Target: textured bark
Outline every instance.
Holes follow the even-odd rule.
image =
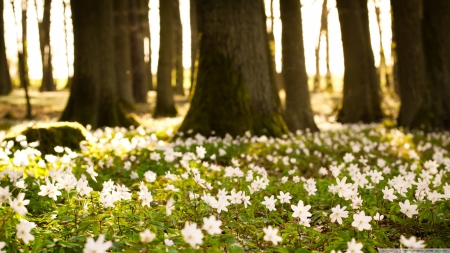
[[[4,5],[4,0],[0,0],[0,37],[1,35],[0,42],[0,95],[7,95],[11,92],[12,88],[12,86],[8,65],[8,61],[7,61],[5,44],[4,29],[3,11]]]
[[[129,126],[130,122],[126,118],[124,113],[119,104],[116,82],[116,76],[114,66],[114,45],[112,7],[112,1],[108,0],[74,0],[71,2],[74,38],[74,73],[70,96],[68,102],[60,120],[63,121],[76,121],[84,125],[90,124],[94,128],[106,126]]]
[[[127,2],[122,0],[113,0],[114,22],[114,39],[115,59],[114,63],[117,83],[118,96],[120,101],[128,105],[134,104],[132,71],[130,45],[129,15],[129,7]]]
[[[41,84],[40,91],[56,91],[56,86],[54,82],[53,75],[52,58],[50,42],[50,16],[51,6],[52,0],[44,0],[44,9],[42,22],[38,23],[40,43],[41,56],[42,64],[42,71],[43,75]]]
[[[132,67],[133,87],[133,91],[135,102],[140,103],[147,103],[148,84],[146,80],[145,62],[144,55],[144,47],[142,31],[139,16],[139,9],[138,0],[129,0],[130,22],[130,37],[131,55]]]
[[[154,88],[153,81],[153,77],[151,69],[152,69],[151,64],[151,37],[150,33],[149,14],[149,1],[151,0],[139,0],[139,12],[141,27],[142,32],[144,41],[147,37],[148,41],[148,54],[149,52],[148,58],[145,58],[145,74],[148,85],[148,90],[153,90]]]
[[[398,64],[399,90],[400,94],[401,104],[398,120],[398,125],[409,128],[417,128],[424,124],[423,115],[429,110],[430,100],[430,95],[426,86],[425,58],[423,48],[421,26],[420,18],[421,14],[420,0],[391,0],[393,14],[396,44],[396,49]]]
[[[344,78],[344,90],[342,107],[339,112],[338,116],[338,120],[343,123],[353,123],[362,122],[367,123],[380,121],[383,117],[380,102],[380,86],[375,67],[373,53],[370,42],[370,36],[368,22],[368,17],[367,4],[366,0],[336,0],[341,28],[345,67]]]
[[[174,28],[174,44],[173,42],[174,48],[174,62],[175,84],[175,88],[174,92],[180,95],[184,95],[183,78],[183,54],[182,27],[180,13],[180,7],[179,9],[180,4],[179,0],[173,0],[173,6],[174,24],[173,22]]]
[[[202,21],[199,61],[197,79],[190,108],[179,130],[184,133],[191,129],[193,134],[198,133],[205,135],[211,135],[213,130],[216,135],[223,136],[228,133],[234,136],[243,134],[247,131],[259,135],[280,136],[288,131],[279,110],[279,100],[276,87],[270,75],[270,57],[262,1],[258,0],[218,0],[214,1],[202,0],[199,4],[199,10]]]
[[[285,121],[290,131],[302,130],[309,129],[316,132],[318,129],[314,121],[313,114],[311,107],[308,85],[308,79],[306,71],[303,38],[302,22],[301,15],[300,4],[299,0],[280,0],[280,9],[282,24],[282,60],[283,66],[282,73],[284,77],[286,97]]]
[[[197,58],[199,34],[198,27],[198,11],[197,0],[190,0],[190,16],[191,38],[191,73],[190,94],[194,86],[195,80],[195,76],[197,65],[196,67]]]
[[[173,34],[174,36],[173,27],[173,0],[160,0],[160,17],[161,21],[160,38],[160,44],[157,75],[157,101],[154,113],[154,117],[173,117],[177,115],[177,109],[176,111],[173,95],[173,90],[171,82],[171,76],[173,60]]]

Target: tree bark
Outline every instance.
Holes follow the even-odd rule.
[[[385,53],[384,47],[382,41],[382,27],[380,13],[381,15],[381,10],[379,4],[379,2],[375,2],[375,11],[376,15],[379,34],[380,40],[379,38],[380,49],[379,53],[380,57],[380,64],[378,69],[378,73],[381,81],[384,77],[386,87],[392,87],[392,85],[390,81],[391,80],[386,62]]]
[[[72,77],[70,71],[69,52],[68,34],[67,23],[66,11],[67,9],[67,4],[65,0],[62,0],[63,4],[64,22],[64,27],[65,45],[66,58],[67,72],[67,82],[65,86],[65,89],[68,88],[70,89],[72,81]]]
[[[40,91],[56,91],[56,86],[54,82],[53,75],[52,58],[50,42],[50,16],[51,6],[52,0],[44,0],[44,8],[43,17],[42,21],[38,23],[40,43],[41,56],[42,64],[42,80],[41,84]]]
[[[133,91],[135,102],[140,103],[147,103],[148,84],[146,80],[145,62],[144,55],[144,47],[142,31],[139,16],[139,11],[138,0],[129,0],[130,22],[130,34],[131,56],[132,67],[133,87]]]
[[[261,0],[218,0],[214,1],[202,0],[199,4],[202,21],[202,31],[197,79],[190,108],[179,130],[184,133],[191,129],[193,134],[199,133],[208,136],[212,134],[223,136],[228,133],[234,136],[243,134],[247,131],[253,134],[259,135],[280,136],[286,133],[287,129],[281,115],[276,85],[270,75],[270,58],[263,6]]]
[[[198,11],[197,0],[190,0],[190,16],[191,38],[191,76],[190,81],[191,79],[190,88],[190,94],[192,93],[192,89],[194,86],[195,80],[195,76],[197,65],[196,67],[197,58],[199,34],[198,27]]]
[[[323,0],[322,6],[321,19],[320,28],[317,46],[316,46],[315,50],[316,64],[316,73],[314,79],[313,86],[313,90],[315,91],[319,91],[320,89],[321,80],[320,69],[320,56],[319,54],[321,45],[321,41],[322,35],[328,36],[326,35],[327,31],[327,16],[328,18],[327,0]],[[328,48],[328,43],[327,46]]]
[[[179,0],[173,0],[174,6],[173,4],[174,11],[173,9],[174,21],[174,44],[173,42],[174,48],[174,58],[175,88],[174,93],[180,95],[184,95],[183,78],[183,52],[182,27],[180,13],[180,7],[179,9],[180,4]]]
[[[134,104],[133,85],[131,58],[129,15],[129,6],[127,2],[122,0],[113,0],[114,22],[114,39],[115,59],[114,63],[116,76],[119,100],[129,106]]]
[[[282,24],[282,60],[283,66],[282,73],[284,77],[286,96],[285,120],[288,127],[291,132],[308,129],[312,131],[319,131],[314,121],[313,114],[311,107],[308,85],[308,77],[306,71],[303,38],[302,22],[301,15],[300,4],[299,0],[280,0],[280,9]]]
[[[160,0],[160,22],[161,26],[160,35],[160,44],[157,75],[157,102],[153,117],[173,117],[177,115],[177,109],[176,111],[173,95],[173,90],[171,81],[171,77],[173,60],[173,49],[172,45],[174,32],[173,31],[173,0]]]
[[[355,123],[359,122],[368,123],[380,121],[383,116],[380,103],[380,85],[377,77],[373,53],[370,42],[370,35],[368,23],[368,13],[366,0],[336,0],[341,28],[345,67],[344,78],[344,90],[342,107],[338,114],[338,121],[345,123]]]
[[[108,126],[128,126],[131,124],[125,115],[119,103],[117,92],[115,68],[114,67],[114,54],[113,18],[112,14],[113,10],[113,2],[109,0],[72,0],[71,4],[74,36],[74,73],[70,96],[68,102],[60,120],[63,121],[76,121],[84,125],[90,124],[93,128]]]
[[[29,93],[29,83],[30,85],[29,78],[28,59],[27,24],[27,0],[22,0],[21,8],[22,14],[22,48],[19,49],[18,57],[19,65],[19,71],[20,81],[21,85],[25,92],[26,106],[26,118],[31,120],[32,116],[32,111],[30,98]]]
[[[3,14],[4,4],[4,0],[0,0],[0,37],[1,35],[0,42],[0,95],[7,95],[11,92],[12,88],[12,84],[8,66],[8,63],[6,55],[5,39],[4,34],[4,23]]]
[[[149,1],[151,0],[139,0],[139,13],[141,25],[141,28],[143,36],[144,41],[147,39],[148,41],[148,49],[147,47],[148,53],[148,58],[145,58],[145,74],[148,85],[148,90],[154,90],[152,69],[151,64],[151,36],[150,32],[149,15]],[[145,42],[144,44],[146,47]]]

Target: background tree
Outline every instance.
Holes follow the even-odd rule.
[[[109,0],[73,0],[71,3],[74,38],[74,73],[72,86],[68,102],[60,120],[63,121],[76,121],[84,125],[90,124],[94,128],[106,126],[129,126],[130,124],[120,106],[117,94],[116,77],[114,65],[114,52],[113,19],[112,15],[113,9],[113,2]]]
[[[52,91],[56,90],[56,86],[54,82],[53,75],[52,56],[51,52],[50,37],[50,23],[51,25],[50,18],[51,6],[52,0],[44,0],[44,7],[42,20],[38,20],[39,39],[40,45],[41,56],[42,64],[42,80],[40,88],[40,91]],[[35,0],[36,13],[38,9],[37,1]]]
[[[175,80],[175,93],[180,95],[184,95],[183,79],[183,49],[182,28],[180,12],[180,4],[179,0],[173,0],[173,13],[174,17],[173,21],[174,29],[173,27],[174,34],[174,38],[173,36],[174,41],[173,46],[174,44],[174,62],[173,67],[174,65]]]
[[[198,18],[198,14],[197,7],[198,9],[197,0],[190,0],[190,17],[191,39],[191,75],[190,94],[192,91],[193,86],[194,88],[195,76],[196,66],[198,47],[199,34],[198,31],[199,22]]]
[[[72,78],[70,71],[69,52],[68,32],[67,15],[67,11],[70,7],[67,6],[71,3],[70,2],[69,0],[63,0],[63,10],[64,16],[63,20],[64,32],[65,41],[64,39],[66,55],[67,75],[67,82],[65,86],[65,88],[71,88]]]
[[[247,131],[259,135],[280,136],[288,131],[281,115],[276,85],[270,75],[270,59],[263,6],[261,0],[218,0],[214,1],[200,0],[198,5],[202,23],[198,71],[191,106],[179,130],[184,133],[191,129],[196,133],[200,133],[204,135],[211,135],[213,130],[218,136],[223,136],[228,133],[235,136],[242,135]]]
[[[1,35],[0,42],[0,95],[7,95],[11,92],[12,88],[11,78],[10,76],[6,54],[5,40],[4,31],[4,23],[3,14],[4,4],[4,0],[0,0],[0,37]]]
[[[156,106],[153,117],[171,117],[176,116],[177,112],[174,101],[173,94],[173,90],[171,81],[171,77],[173,60],[173,49],[172,45],[174,32],[173,31],[173,0],[160,0],[160,43],[157,76],[157,97]]]
[[[131,54],[133,89],[133,93],[135,102],[140,103],[147,103],[148,83],[146,79],[144,47],[142,31],[139,13],[139,5],[138,0],[129,0],[128,3],[129,3],[130,19],[130,38]]]
[[[148,40],[148,45],[143,44],[149,48],[145,49],[148,51],[148,59],[146,56],[145,61],[145,70],[146,80],[148,84],[148,89],[153,91],[154,87],[153,82],[153,77],[151,69],[152,69],[151,64],[151,36],[150,32],[149,13],[149,1],[151,0],[139,0],[139,14],[142,32],[144,41]]]
[[[21,0],[21,8],[22,18],[21,22],[22,30],[22,38],[20,43],[18,43],[19,47],[18,48],[18,55],[19,73],[20,83],[25,92],[26,104],[26,118],[31,120],[32,116],[32,111],[30,98],[28,89],[30,84],[29,80],[28,57],[28,52],[27,29],[27,8],[28,4],[26,0]],[[15,13],[14,4],[12,4],[13,8],[13,12]]]
[[[134,104],[133,81],[131,59],[130,34],[129,15],[129,5],[127,1],[119,0],[113,0],[114,22],[114,43],[115,57],[114,61],[116,77],[118,89],[118,96],[120,101],[128,105]]]
[[[284,119],[290,131],[302,130],[309,129],[316,132],[318,129],[314,121],[313,114],[311,107],[308,85],[308,79],[306,71],[304,50],[303,41],[303,34],[300,4],[299,0],[280,0],[280,11],[282,23],[282,72],[284,79],[284,83],[286,94],[286,106]]]
[[[379,75],[380,81],[384,79],[384,84],[385,82],[386,87],[392,87],[391,80],[390,72],[386,63],[386,60],[384,47],[382,41],[383,41],[382,34],[383,33],[381,19],[381,1],[379,0],[374,0],[375,9],[375,13],[377,21],[379,36],[379,42],[380,48],[379,53],[380,57],[380,61],[378,69],[378,73]]]
[[[321,17],[320,22],[320,28],[317,46],[316,46],[315,50],[316,64],[316,73],[314,77],[313,88],[314,91],[319,91],[321,83],[320,66],[320,49],[322,44],[321,42],[323,37],[325,37],[326,49],[326,67],[327,71],[326,78],[326,86],[327,90],[332,90],[332,84],[330,67],[329,62],[329,45],[328,22],[328,17],[329,11],[327,7],[328,2],[327,0],[323,0],[322,7]]]
[[[341,28],[345,69],[344,76],[344,90],[342,106],[338,114],[338,121],[345,123],[353,123],[362,122],[367,123],[379,121],[383,118],[380,102],[380,86],[374,63],[374,57],[370,42],[370,37],[367,4],[367,0],[336,0]]]

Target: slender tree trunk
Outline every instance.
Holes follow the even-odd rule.
[[[173,117],[177,115],[177,109],[176,111],[173,95],[173,90],[171,82],[171,77],[173,58],[173,49],[172,45],[174,32],[173,31],[173,0],[160,0],[160,17],[161,21],[160,40],[159,58],[158,62],[157,79],[157,101],[154,113],[154,117]]]
[[[388,67],[386,64],[385,52],[384,47],[382,41],[382,29],[380,13],[381,15],[381,9],[379,5],[379,0],[375,0],[374,2],[375,6],[375,11],[376,15],[379,34],[380,40],[379,39],[380,49],[379,53],[380,55],[380,64],[378,69],[378,73],[381,81],[384,77],[386,87],[392,87],[391,83],[390,82],[391,79],[389,75]]]
[[[128,126],[131,124],[125,115],[119,103],[117,92],[116,79],[114,64],[113,7],[113,2],[109,0],[72,0],[71,4],[74,36],[74,71],[73,82],[69,99],[61,118],[62,121],[76,121],[84,125],[90,124],[94,128],[106,126]]]
[[[367,4],[366,0],[336,0],[341,28],[344,56],[345,71],[344,74],[344,90],[342,107],[339,112],[338,121],[345,123],[353,123],[362,122],[367,123],[379,121],[383,118],[380,102],[380,86],[375,67],[373,53],[370,43],[370,36],[368,24],[368,17]]]
[[[197,4],[197,0],[190,0],[190,16],[191,38],[191,77],[190,90],[190,94],[192,93],[192,89],[194,86],[195,81],[196,65],[197,60],[198,44],[199,37],[198,24],[198,15],[197,11],[198,7]]]
[[[280,136],[286,133],[287,129],[281,115],[279,108],[279,100],[276,87],[270,74],[270,58],[263,6],[261,0],[218,0],[214,1],[202,0],[199,4],[202,21],[202,31],[197,79],[190,108],[179,130],[184,133],[191,129],[193,134],[198,133],[208,136],[212,134],[223,136],[228,133],[234,136],[243,134],[247,131],[257,135]]]
[[[134,104],[132,68],[131,61],[131,56],[129,20],[129,5],[127,1],[119,0],[113,0],[114,16],[114,29],[115,69],[119,99],[122,102],[128,105],[128,106]]]
[[[65,88],[71,88],[72,78],[70,71],[69,51],[68,34],[67,15],[67,5],[66,0],[63,0],[63,7],[64,19],[63,17],[64,23],[64,27],[65,45],[66,58],[67,72],[67,82]]]
[[[330,42],[329,38],[328,25],[328,17],[327,20],[327,29],[325,34],[326,44],[326,85],[326,90],[329,92],[333,92],[334,88],[333,87],[333,83],[331,71],[330,66],[330,46],[329,48]]]
[[[0,37],[1,35],[0,42],[0,95],[7,95],[11,92],[12,88],[11,78],[10,76],[6,54],[5,40],[4,33],[4,23],[3,14],[4,4],[4,0],[0,0]]]
[[[28,65],[27,61],[28,61],[27,26],[27,0],[22,0],[22,47],[19,51],[18,57],[19,63],[19,71],[20,81],[21,85],[25,92],[26,106],[26,118],[31,120],[32,116],[32,111],[30,98],[29,93],[29,84]]]
[[[316,64],[316,73],[314,78],[313,89],[315,91],[319,91],[320,89],[321,80],[320,69],[320,54],[319,56],[320,51],[322,35],[326,35],[327,31],[327,16],[328,18],[327,0],[323,0],[321,16],[320,30],[319,33],[318,42],[315,50]]]
[[[430,95],[427,88],[425,65],[425,58],[423,48],[421,26],[420,15],[421,17],[421,0],[392,0],[391,3],[393,15],[395,33],[397,58],[398,62],[399,86],[401,105],[398,120],[398,125],[409,128],[415,128],[419,127],[427,121],[422,116],[430,109]]]
[[[146,80],[145,62],[144,55],[144,46],[141,26],[139,18],[138,0],[128,0],[129,5],[130,17],[130,34],[131,56],[132,65],[133,87],[133,91],[135,102],[140,103],[147,103],[148,84]]]
[[[173,9],[174,19],[174,44],[173,42],[174,48],[174,70],[175,76],[175,93],[180,95],[184,95],[183,78],[183,54],[182,27],[180,14],[180,10],[179,6],[180,4],[179,0],[173,0],[174,6],[173,4],[174,11]]]
[[[144,41],[147,40],[147,45],[144,42],[144,46],[147,46],[148,55],[148,58],[146,55],[145,62],[145,74],[148,85],[148,89],[150,90],[154,90],[153,79],[151,63],[151,52],[152,54],[151,47],[150,25],[149,22],[149,1],[151,0],[139,0],[139,6],[141,27]]]
[[[314,121],[313,114],[311,107],[308,85],[308,79],[306,71],[304,50],[303,41],[303,35],[301,13],[299,0],[280,0],[280,9],[282,24],[282,42],[283,68],[282,73],[284,77],[286,94],[286,101],[285,120],[290,131],[302,130],[309,129],[316,132],[318,129]]]
[[[42,21],[38,21],[39,34],[41,55],[42,65],[42,80],[41,84],[40,91],[56,91],[56,86],[54,82],[53,75],[52,58],[50,42],[50,16],[51,6],[52,0],[44,0],[44,8],[43,17]],[[37,15],[37,4],[36,0],[35,0],[36,10]]]

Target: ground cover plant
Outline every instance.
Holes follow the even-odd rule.
[[[437,248],[450,247],[450,179],[449,133],[406,132],[381,125],[345,125],[321,123],[319,133],[300,132],[274,139],[263,136],[213,137],[174,133],[172,120],[170,124],[135,129],[107,128],[90,132],[78,151],[56,146],[52,154],[43,154],[36,149],[40,143],[30,143],[21,135],[13,141],[2,141],[0,151],[0,252],[251,252],[376,252],[378,248]]]

